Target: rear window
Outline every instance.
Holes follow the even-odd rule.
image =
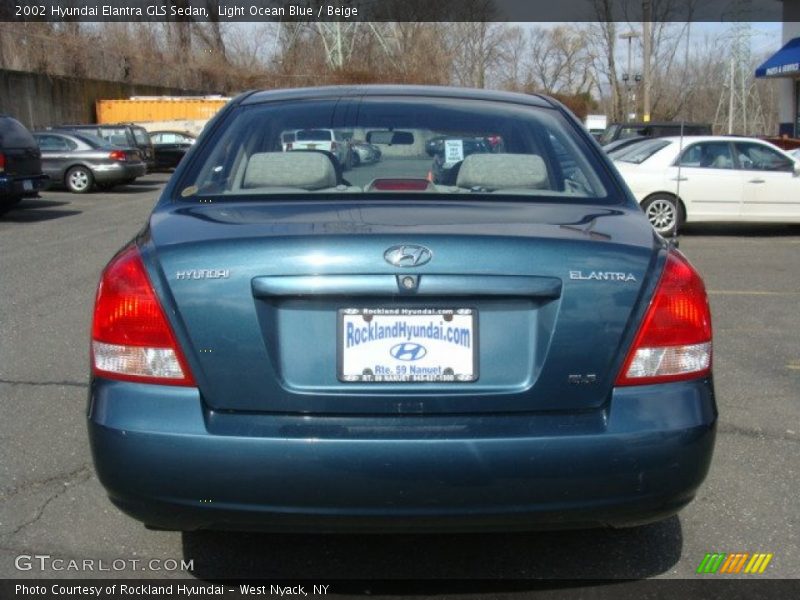
[[[329,141],[333,140],[334,132],[331,130],[326,130],[319,129],[315,130],[303,130],[296,132],[295,137],[296,141]]]
[[[366,97],[358,100],[358,107],[343,111],[337,99],[299,102],[277,102],[238,107],[228,115],[214,136],[207,137],[176,186],[181,199],[264,199],[272,195],[419,193],[462,196],[522,195],[580,201],[619,202],[606,193],[610,182],[582,135],[555,110],[492,101],[427,98]],[[288,145],[287,133],[295,132],[296,141],[328,139],[363,139],[382,148],[377,161],[354,161],[352,143],[338,143],[331,151]],[[324,123],[330,127],[314,127]]]
[[[617,139],[628,139],[647,135],[646,127],[633,127],[623,126],[620,128],[620,132]]]
[[[414,136],[412,132],[406,131],[394,131],[389,130],[385,131],[367,131],[366,138],[368,142],[378,145],[409,145],[414,144]]]
[[[613,124],[607,127],[603,133],[600,137],[599,142],[602,146],[610,143],[616,140],[616,133],[619,128],[619,124]]]
[[[133,128],[134,135],[137,145],[149,146],[152,143],[146,130],[142,128]]]
[[[636,143],[629,147],[624,148],[613,155],[614,160],[636,164],[641,164],[662,149],[670,145],[673,142],[657,139],[651,141]]]
[[[108,127],[97,127],[95,128],[87,129],[79,128],[90,134],[99,137],[107,143],[119,146],[130,146],[133,142],[126,128]]]
[[[0,117],[0,147],[11,148],[35,148],[37,144],[32,135],[19,121],[9,117]]]
[[[89,134],[91,133],[82,132],[80,133],[75,133],[74,137],[84,142],[88,145],[94,148],[110,148],[111,144],[107,141],[95,135]]]

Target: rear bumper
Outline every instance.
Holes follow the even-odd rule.
[[[40,190],[45,189],[49,183],[49,179],[46,175],[18,176],[12,176],[0,174],[0,198],[11,197],[15,197],[36,196]]]
[[[140,177],[146,174],[146,166],[144,162],[132,163],[126,163],[120,162],[120,163],[97,165],[92,167],[95,179],[99,183],[116,183]]]
[[[221,414],[204,409],[197,390],[95,380],[90,389],[89,433],[96,470],[112,501],[123,511],[148,525],[170,529],[246,529],[280,531],[466,531],[636,525],[669,517],[690,501],[707,473],[713,451],[717,414],[710,380],[616,390],[607,408],[590,414],[554,414],[503,416],[315,417]]]

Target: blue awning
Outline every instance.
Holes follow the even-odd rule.
[[[777,52],[756,69],[755,75],[760,78],[765,77],[776,77],[800,75],[800,38],[794,38],[785,45]]]

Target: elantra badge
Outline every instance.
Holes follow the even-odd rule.
[[[404,244],[391,247],[384,252],[384,259],[390,264],[397,267],[417,267],[428,263],[432,257],[432,252],[424,246],[413,244]]]
[[[602,272],[592,271],[587,274],[582,271],[570,271],[569,274],[570,279],[575,280],[582,280],[586,281],[590,280],[599,281],[616,281],[620,282],[637,281],[636,277],[632,273],[616,272]]]

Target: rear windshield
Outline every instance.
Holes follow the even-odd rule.
[[[656,153],[667,146],[669,146],[672,142],[659,139],[655,139],[651,141],[640,142],[621,149],[618,152],[609,154],[614,160],[636,164],[641,164]]]
[[[12,118],[0,116],[0,148],[36,148],[37,144],[32,135],[20,122]]]
[[[148,146],[152,143],[148,134],[146,130],[142,128],[133,128],[134,136],[136,141],[138,145]]]
[[[616,140],[615,134],[619,128],[619,124],[613,124],[608,126],[600,137],[599,142],[602,146],[610,143]]]
[[[616,139],[628,139],[636,137],[645,136],[647,132],[645,127],[637,126],[623,126],[619,128],[619,133]]]
[[[334,132],[331,130],[303,130],[296,132],[295,137],[296,141],[307,141],[320,140],[329,141],[333,139]]]
[[[82,132],[80,133],[74,133],[72,136],[84,142],[90,146],[94,148],[102,148],[104,149],[112,147],[107,141],[95,135],[90,134],[88,133]]]
[[[615,202],[607,193],[608,181],[584,139],[556,110],[481,100],[369,97],[358,100],[356,106],[344,111],[336,99],[299,102],[279,102],[239,107],[226,118],[216,135],[203,141],[199,152],[176,186],[181,198],[208,201],[209,197],[255,199],[278,195],[394,193],[503,195],[507,194],[554,198]],[[352,139],[365,139],[380,146],[380,155],[369,161],[359,160]],[[337,140],[335,144],[315,147],[304,144],[286,144],[288,132],[295,132],[296,140]]]
[[[78,128],[76,129],[89,132],[94,136],[99,137],[107,143],[112,145],[121,146],[130,146],[132,141],[130,140],[127,128],[121,127],[114,127],[102,126],[94,128],[85,127]]]

